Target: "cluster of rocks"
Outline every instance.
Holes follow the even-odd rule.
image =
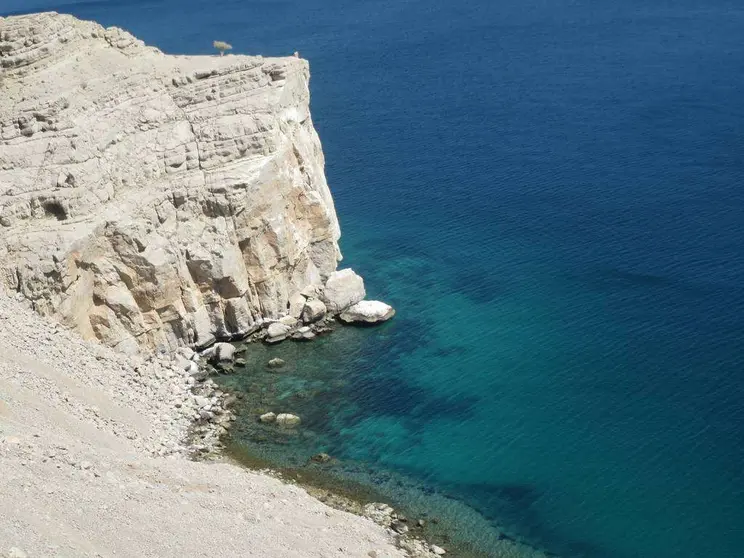
[[[447,554],[447,550],[438,545],[427,542],[422,537],[426,521],[422,519],[411,522],[403,515],[387,504],[376,502],[363,505],[353,499],[343,495],[310,486],[305,486],[308,492],[322,502],[336,509],[363,516],[386,529],[392,535],[397,547],[403,550],[412,558],[434,558]],[[315,462],[323,463],[333,460],[326,454],[319,454],[310,460]],[[367,554],[371,558],[383,558],[385,555],[372,551]],[[273,475],[282,478],[281,474],[268,472]]]
[[[234,419],[235,397],[221,390],[209,377],[213,371],[227,372],[244,363],[232,341],[243,338],[275,344],[288,339],[306,342],[330,330],[334,321],[364,325],[388,321],[396,312],[384,302],[365,300],[364,280],[351,269],[338,270],[340,230],[324,173],[322,150],[309,113],[309,70],[305,60],[252,57],[170,57],[123,31],[55,13],[3,18],[2,57],[4,95],[0,100],[0,125],[4,154],[0,174],[0,222],[0,287],[14,292],[42,316],[50,316],[105,346],[83,342],[70,330],[48,324],[34,329],[32,319],[0,327],[0,335],[17,336],[17,347],[82,384],[109,392],[113,399],[146,419],[147,432],[114,418],[29,374],[12,380],[30,385],[58,408],[124,438],[152,456],[203,456],[221,449],[221,439]],[[261,414],[259,421],[289,429],[300,426],[301,417],[284,411]],[[0,318],[10,320],[17,309],[0,295]],[[404,521],[397,517],[380,522],[403,536]],[[429,556],[434,549],[421,542],[420,556]],[[328,455],[318,453],[315,463],[330,463]],[[78,469],[90,471],[90,463],[81,460]]]
[[[371,503],[364,506],[361,511],[362,515],[366,516],[378,524],[390,529],[398,535],[398,546],[409,552],[411,556],[418,557],[433,556],[440,556],[446,554],[446,550],[443,548],[434,544],[430,544],[417,537],[410,536],[411,530],[408,519],[403,515],[397,512],[389,505],[382,503]],[[413,524],[413,528],[423,528],[426,520],[420,519]]]
[[[289,413],[281,413],[277,414],[273,412],[268,412],[260,415],[259,419],[260,423],[269,424],[275,423],[279,426],[287,428],[295,428],[302,422],[299,416]]]
[[[299,341],[310,341],[318,336],[332,331],[336,318],[346,324],[374,324],[388,320],[395,315],[394,308],[382,302],[363,300],[366,294],[363,279],[350,268],[331,273],[325,285],[307,287],[292,297],[288,305],[286,314],[276,319],[262,319],[254,332],[243,338],[246,342],[263,341],[269,344],[276,344],[288,339]],[[181,347],[176,350],[177,357],[186,370],[193,375],[207,377],[210,371],[209,367],[202,367],[199,372],[195,371],[199,357],[212,367],[215,372],[230,373],[233,369],[233,364],[245,364],[238,355],[246,347],[236,348],[233,344],[223,341],[202,348],[198,353],[191,348]]]
[[[331,314],[336,315],[343,321],[347,323],[378,323],[388,320],[394,316],[395,312],[391,306],[379,301],[370,301],[364,300],[366,295],[363,279],[350,269],[344,269],[332,273],[326,282],[321,297]]]
[[[226,434],[230,424],[236,419],[235,414],[229,409],[236,402],[236,397],[224,392],[211,380],[208,379],[195,385],[192,391],[194,404],[196,412],[192,417],[193,421],[188,436],[188,446],[194,456],[213,452],[222,449],[221,437]]]
[[[336,317],[344,323],[353,324],[374,324],[388,320],[396,314],[392,307],[382,302],[364,300],[366,294],[363,279],[351,269],[343,269],[331,273],[324,285],[310,285],[294,295],[289,300],[286,314],[275,320],[271,319],[264,320],[262,329],[252,334],[251,339],[261,339],[268,343],[273,344],[289,339],[304,341],[313,340],[317,335],[329,332]]]

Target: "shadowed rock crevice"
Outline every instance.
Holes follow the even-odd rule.
[[[60,221],[65,221],[68,217],[67,211],[62,204],[53,200],[43,202],[42,206],[47,214],[55,218]]]

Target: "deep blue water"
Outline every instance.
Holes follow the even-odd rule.
[[[744,556],[744,41],[744,6],[740,0],[221,0],[0,0],[0,13],[53,9],[121,26],[171,53],[207,53],[213,39],[227,40],[240,52],[276,55],[298,51],[311,62],[314,119],[325,148],[328,175],[342,225],[345,262],[365,276],[369,294],[397,306],[396,320],[376,330],[346,330],[298,352],[290,346],[273,350],[293,360],[275,388],[288,405],[302,409],[310,436],[289,443],[298,453],[325,450],[342,459],[402,474],[429,490],[443,491],[513,534],[562,555],[595,558],[732,558]],[[293,386],[316,391],[313,402],[292,400]],[[477,541],[489,553],[488,539]]]

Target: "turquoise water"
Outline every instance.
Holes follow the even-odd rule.
[[[344,330],[316,343],[264,349],[242,380],[250,396],[304,415],[302,432],[278,442],[246,422],[237,428],[247,442],[279,463],[301,465],[311,454],[325,450],[340,459],[339,474],[369,479],[398,498],[449,495],[452,509],[464,504],[477,511],[459,529],[492,556],[497,544],[479,521],[560,555],[593,558],[736,558],[744,553],[744,177],[744,7],[739,1],[533,0],[364,0],[87,1],[0,0],[0,12],[53,8],[125,27],[169,52],[209,52],[216,37],[232,43],[237,51],[285,55],[297,50],[312,62],[313,116],[325,148],[328,174],[342,226],[345,263],[364,275],[370,295],[390,302],[399,310],[395,320],[378,329]],[[287,357],[289,368],[268,378],[258,361],[275,353]]]

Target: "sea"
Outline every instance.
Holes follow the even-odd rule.
[[[232,435],[236,449],[280,468],[339,478],[369,489],[434,526],[431,534],[455,555],[505,556],[507,542],[522,551],[585,558],[736,558],[744,556],[744,2],[731,0],[0,0],[0,15],[53,9],[125,28],[169,54],[213,54],[213,40],[229,41],[237,54],[291,55],[296,50],[311,63],[312,115],[325,149],[327,175],[342,226],[343,265],[364,276],[369,297],[393,304],[396,318],[377,328],[342,328],[310,344],[249,345],[245,368],[223,382],[243,394],[244,411]],[[256,423],[254,414],[263,409],[297,412],[304,420],[299,430],[278,437]],[[283,369],[268,370],[264,363],[277,355],[288,362]],[[320,451],[335,459],[324,466],[307,461]]]

